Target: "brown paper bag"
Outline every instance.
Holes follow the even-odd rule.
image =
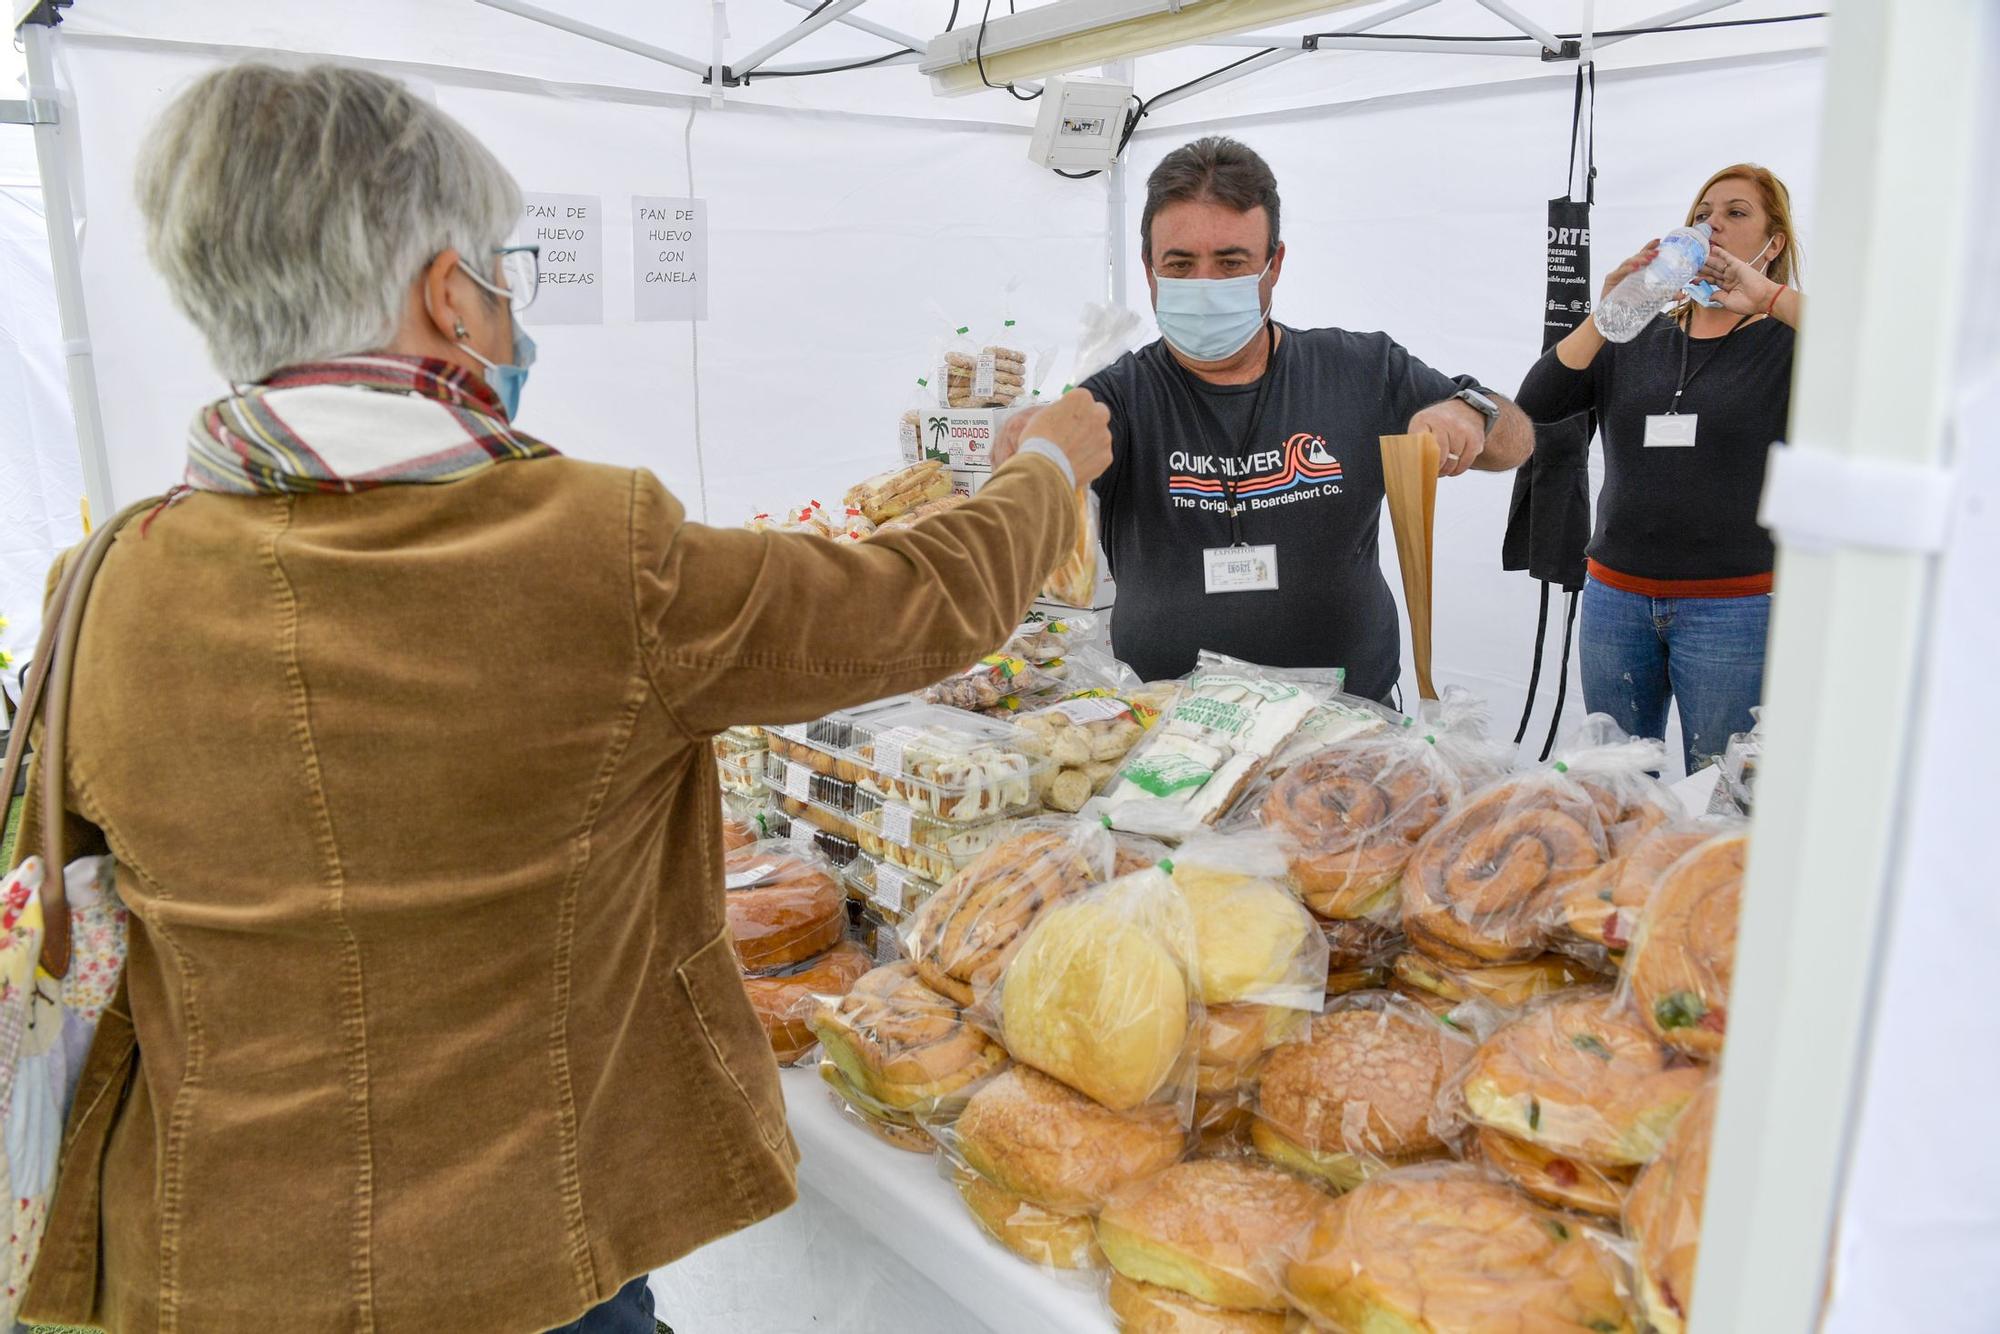
[[[1387,435],[1380,437],[1386,495],[1400,564],[1420,699],[1435,700],[1437,695],[1431,679],[1432,633],[1432,591],[1435,501],[1441,450],[1434,436],[1426,433],[1411,435]]]

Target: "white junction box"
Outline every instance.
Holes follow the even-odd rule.
[[[1101,170],[1109,167],[1117,154],[1134,85],[1109,78],[1074,75],[1047,79],[1029,149],[1030,160],[1043,167],[1073,171]]]

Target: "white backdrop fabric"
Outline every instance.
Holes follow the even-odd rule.
[[[535,327],[542,353],[524,401],[523,425],[578,456],[653,468],[697,515],[728,524],[759,510],[834,497],[850,480],[893,460],[893,427],[942,327],[990,323],[1005,305],[1041,329],[1034,339],[1067,341],[1079,306],[1103,292],[1107,219],[1102,181],[1070,182],[1029,165],[1015,128],[733,103],[718,113],[701,98],[613,99],[612,93],[429,65],[421,84],[494,147],[528,190],[600,194],[605,204],[606,323]],[[1387,329],[1431,364],[1511,392],[1538,351],[1544,200],[1562,190],[1571,93],[1567,75],[1231,118],[1202,127],[1242,136],[1272,160],[1282,187],[1289,254],[1276,312],[1291,323]],[[99,357],[111,473],[120,498],[158,491],[176,478],[188,414],[224,389],[147,263],[129,182],[146,126],[191,77],[242,52],[73,28],[65,57],[85,140],[86,285]],[[1809,282],[1819,57],[1781,53],[1599,76],[1599,268],[1679,219],[1699,181],[1727,159],[1764,161],[1792,182],[1803,225]],[[1510,480],[1477,474],[1442,488],[1438,529],[1437,674],[1490,696],[1497,726],[1511,726],[1525,696],[1537,586],[1497,568]],[[688,193],[710,200],[712,235],[711,319],[697,325],[632,322],[628,197]],[[1130,302],[1146,302],[1135,237],[1145,173],[1193,131],[1167,127],[1134,138],[1123,239]],[[384,52],[378,28],[352,32],[358,50]],[[93,6],[97,30],[138,7]],[[580,78],[589,70],[572,62],[541,72]],[[1554,681],[1545,679],[1541,716],[1552,707]]]
[[[707,462],[708,517],[736,524],[760,508],[836,498],[852,481],[896,462],[895,424],[946,320],[979,328],[997,319],[1009,284],[1019,311],[1056,312],[1070,325],[1085,298],[1102,293],[1105,252],[1102,196],[1031,167],[1017,130],[744,106],[717,113],[695,100],[642,105],[553,95],[532,86],[455,85],[438,78],[429,91],[496,151],[527,190],[600,194],[607,219],[605,324],[535,326],[540,354],[523,400],[522,426],[576,457],[653,469],[699,518],[704,484],[694,456],[698,416]],[[178,480],[186,424],[199,405],[225,391],[192,327],[179,315],[147,261],[131,181],[143,134],[167,99],[218,59],[213,53],[71,39],[67,55],[85,134],[90,222],[84,252],[85,285],[105,393],[105,426],[114,490],[121,500],[160,490]],[[708,200],[711,232],[710,318],[700,323],[633,323],[629,198],[692,193]]]
[[[0,183],[0,613],[10,624],[0,635],[0,647],[20,661],[31,651],[38,633],[47,567],[57,553],[81,539],[81,464],[76,448],[56,311],[56,301],[39,188]]]
[[[1144,177],[1166,153],[1200,133],[1229,133],[1265,155],[1279,180],[1286,259],[1272,313],[1287,324],[1387,330],[1415,355],[1446,374],[1470,374],[1511,396],[1540,351],[1547,199],[1563,193],[1574,80],[1567,72],[1540,80],[1217,121],[1199,127],[1139,133],[1131,146],[1127,289],[1135,306],[1148,300],[1137,238]],[[1821,63],[1818,55],[1777,55],[1717,64],[1599,73],[1597,122],[1599,178],[1593,221],[1595,284],[1646,240],[1681,222],[1700,185],[1718,168],[1744,159],[1769,166],[1789,183],[1803,240],[1804,278],[1810,288]],[[1512,475],[1472,473],[1439,485],[1434,586],[1434,680],[1467,686],[1492,700],[1495,726],[1511,735],[1526,695],[1539,585],[1524,573],[1503,573],[1498,562]],[[1552,608],[1544,680],[1530,737],[1538,745],[1554,702],[1560,600]],[[1564,729],[1582,717],[1581,687],[1573,666]],[[1384,567],[1400,601],[1401,584],[1385,517]],[[1593,497],[1601,475],[1601,446],[1592,445]]]

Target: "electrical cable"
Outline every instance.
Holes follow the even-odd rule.
[[[1725,20],[1594,31],[1593,38],[1657,35],[1672,33],[1761,26],[1823,19],[1829,17],[1826,11],[1747,19]],[[1538,38],[1524,34],[1492,35],[1462,35],[1415,33],[1389,33],[1369,31],[1344,33],[1334,32],[1310,34],[1305,40],[1337,38],[1344,40],[1423,41],[1477,43],[1502,43],[1539,42]],[[1582,33],[1552,33],[1559,41],[1581,40]]]
[[[736,81],[740,86],[749,86],[753,81],[774,78],[800,78],[873,67],[907,54],[917,54],[912,48],[904,47],[873,58],[815,70],[754,70],[739,76]]]
[[[1004,88],[1015,100],[1025,102],[1036,100],[1042,96],[1043,90],[1039,89],[1031,94],[1021,94],[1011,82],[998,86],[988,79],[983,62],[983,36],[990,18],[992,0],[985,0],[980,26],[975,38],[975,62],[982,84],[990,89]]]
[[[1639,36],[1703,30],[1759,26],[1815,20],[1828,17],[1826,11],[1781,16],[1597,31],[1592,37]],[[1186,90],[1243,65],[1284,48],[1264,48],[1147,98],[1140,98],[1138,107],[1130,113],[1113,160],[1121,156],[1141,120],[1158,100]],[[1301,40],[1310,42],[1325,38],[1511,43],[1539,40],[1528,35],[1495,35],[1457,36],[1433,34],[1393,34],[1374,32],[1312,34]],[[1097,170],[1079,173],[1056,169],[1056,174],[1072,179],[1086,179],[1101,173]],[[1559,40],[1580,40],[1582,33],[1555,33]]]

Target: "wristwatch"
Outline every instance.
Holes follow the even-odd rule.
[[[1451,397],[1466,403],[1480,413],[1484,420],[1484,436],[1489,437],[1500,416],[1499,406],[1491,399],[1474,389],[1462,389]]]

